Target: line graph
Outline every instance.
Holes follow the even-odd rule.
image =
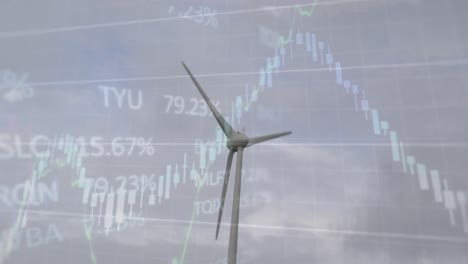
[[[463,110],[462,93],[458,94],[460,100],[456,103],[434,96],[432,104],[408,105],[409,99],[398,105],[379,105],[373,86],[360,74],[384,71],[427,73],[413,77],[425,81],[433,78],[438,81],[455,76],[449,69],[462,70],[468,63],[463,57],[451,56],[430,57],[430,50],[422,60],[416,56],[387,63],[376,60],[356,62],[347,53],[347,45],[334,39],[335,35],[326,31],[332,20],[325,22],[323,10],[340,10],[340,16],[350,9],[362,11],[362,7],[379,7],[385,5],[363,1],[312,1],[307,4],[278,6],[239,5],[216,14],[219,24],[218,29],[201,29],[200,43],[211,43],[228,38],[223,34],[235,16],[242,17],[257,16],[261,22],[271,10],[279,26],[290,20],[291,11],[295,16],[289,29],[281,26],[274,30],[284,33],[273,50],[258,52],[254,44],[249,44],[251,54],[259,53],[261,58],[252,55],[248,70],[203,68],[206,62],[220,63],[224,58],[206,58],[200,60],[201,74],[193,75],[203,83],[221,79],[244,79],[232,83],[223,83],[217,92],[227,121],[237,125],[244,125],[256,120],[252,115],[261,106],[277,103],[283,114],[276,122],[289,123],[289,114],[304,110],[304,106],[292,102],[281,104],[276,99],[290,80],[299,97],[304,90],[310,96],[335,96],[342,105],[316,106],[307,105],[308,110],[325,113],[335,111],[345,112],[348,119],[340,129],[359,127],[360,136],[337,138],[340,133],[333,131],[330,135],[302,134],[283,143],[266,144],[260,151],[264,153],[269,149],[291,153],[315,149],[330,149],[337,154],[371,148],[378,157],[374,162],[384,162],[391,172],[372,167],[361,170],[375,182],[391,181],[395,188],[398,180],[410,186],[404,190],[416,191],[408,205],[388,205],[373,200],[362,204],[353,200],[342,202],[317,199],[317,194],[288,197],[288,192],[295,174],[301,174],[300,182],[304,185],[319,182],[325,190],[331,186],[321,183],[330,175],[348,175],[346,168],[310,171],[303,165],[296,169],[287,168],[285,161],[271,159],[276,164],[266,167],[271,175],[281,177],[270,177],[260,184],[288,207],[318,212],[327,207],[371,212],[374,208],[387,212],[415,210],[417,217],[436,217],[432,230],[426,228],[413,232],[404,227],[384,226],[369,231],[349,228],[357,218],[339,228],[324,228],[320,225],[291,224],[262,219],[274,206],[268,205],[250,210],[244,217],[249,220],[244,235],[249,244],[258,233],[293,232],[289,237],[273,236],[269,242],[259,237],[270,249],[259,249],[260,254],[276,251],[280,259],[299,251],[293,240],[315,237],[340,237],[350,241],[361,238],[365,241],[377,240],[382,243],[384,250],[392,247],[392,241],[410,241],[424,250],[425,242],[464,244],[468,228],[468,194],[460,171],[432,158],[432,152],[441,154],[444,159],[463,154],[467,147],[464,137],[416,137],[417,127],[404,127],[394,113],[435,112]],[[34,89],[34,97],[13,107],[19,108],[46,102],[44,94],[72,94],[78,86],[87,97],[99,85],[123,83],[129,91],[135,87],[144,94],[143,103],[129,112],[109,107],[104,112],[96,106],[96,100],[87,100],[91,119],[100,117],[100,125],[93,120],[81,126],[71,121],[66,133],[45,132],[47,140],[36,143],[18,141],[13,130],[0,143],[0,152],[23,158],[20,162],[30,162],[27,151],[32,148],[32,159],[38,154],[49,153],[46,158],[56,155],[62,156],[62,162],[38,161],[38,171],[62,175],[65,169],[74,172],[61,180],[81,196],[63,200],[61,184],[60,197],[64,204],[72,200],[79,204],[82,213],[70,213],[59,206],[56,211],[27,209],[27,217],[17,218],[27,226],[35,217],[70,218],[89,218],[93,226],[84,225],[84,237],[88,242],[91,262],[96,263],[109,257],[98,249],[112,241],[138,234],[141,230],[165,224],[167,228],[188,229],[176,244],[167,243],[163,246],[142,236],[137,247],[143,249],[152,243],[155,252],[167,252],[163,258],[174,264],[197,262],[212,262],[208,255],[212,248],[200,239],[200,231],[214,227],[212,216],[197,213],[196,204],[209,202],[222,178],[218,169],[218,158],[228,153],[221,149],[227,143],[220,130],[205,129],[203,120],[191,120],[195,133],[212,136],[193,142],[171,131],[172,127],[187,117],[160,114],[158,103],[150,102],[148,94],[156,94],[173,86],[169,96],[187,98],[184,74],[161,67],[159,61],[152,66],[163,71],[159,76],[154,69],[143,74],[109,74],[104,77],[79,78],[80,73],[65,79],[36,76],[32,70],[26,84]],[[199,21],[198,16],[152,18],[143,12],[140,19],[93,24],[68,23],[76,26],[0,32],[0,39],[11,42],[59,33],[63,39],[95,29],[123,31],[133,28],[139,31],[136,43],[148,39],[144,33],[152,23],[159,29]],[[5,185],[0,185],[0,202],[14,192]],[[145,219],[144,227],[127,228],[124,222]],[[320,79],[319,84],[325,84],[324,91],[308,86],[317,75]],[[306,19],[313,19],[319,9],[320,27],[307,24]],[[122,143],[119,138],[141,139],[142,144]],[[180,216],[175,208],[185,208],[187,203],[192,212]],[[280,239],[291,242],[280,250],[273,244]],[[171,14],[181,5],[176,3],[162,11]],[[57,121],[65,115],[57,107],[53,116]],[[412,224],[412,215],[402,216],[391,215]],[[89,134],[85,126],[95,126],[100,133]],[[367,52],[381,52],[361,47],[360,59]],[[243,42],[253,41],[254,36],[242,36]],[[248,58],[244,53],[236,60],[242,63]],[[448,122],[446,115],[440,115],[438,122]],[[38,114],[48,123],[52,116]],[[33,124],[41,131],[55,131]],[[254,161],[264,165],[264,161],[255,156]],[[365,16],[366,12],[356,12],[353,16]],[[144,136],[136,133],[142,128],[146,129]],[[321,222],[320,214],[310,219]],[[313,181],[302,177],[312,173]],[[142,168],[129,173],[129,167]],[[254,192],[259,185],[253,184],[250,191]],[[374,33],[366,27],[364,35]],[[195,252],[205,252],[200,259]],[[369,224],[364,216],[363,228]],[[111,134],[112,129],[123,134]],[[122,149],[130,155],[120,155]],[[142,121],[144,115],[152,120]],[[66,124],[64,118],[57,126]],[[151,156],[155,162],[148,166]],[[393,175],[399,179],[386,179]],[[223,10],[214,4],[215,10]],[[237,40],[237,35],[228,40]],[[389,3],[384,6],[390,11]]]

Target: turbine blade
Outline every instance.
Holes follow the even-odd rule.
[[[241,180],[243,152],[243,148],[238,148],[237,154],[235,178],[234,195],[232,211],[230,233],[229,241],[228,258],[228,264],[236,264],[237,250],[238,235],[239,219],[240,199],[241,191]]]
[[[182,61],[181,63],[197,88],[212,112],[218,123],[228,138],[229,137],[235,132],[233,128],[231,126],[224,118],[216,108],[204,91],[198,82],[184,62]]]
[[[218,239],[219,230],[224,206],[227,189],[229,181],[230,172],[234,153],[232,150],[229,153],[227,162],[225,174],[223,187],[222,192],[219,212],[218,217],[216,233],[216,239]]]
[[[247,147],[249,147],[255,144],[257,144],[266,141],[281,137],[288,135],[292,133],[291,131],[287,131],[289,132],[284,132],[267,135],[257,137],[249,138],[249,141]]]

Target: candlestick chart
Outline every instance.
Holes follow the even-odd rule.
[[[0,263],[205,263],[216,264],[227,263],[233,184],[229,186],[218,239],[214,240],[228,153],[226,136],[179,61],[187,63],[225,120],[241,133],[257,136],[285,130],[295,131],[290,136],[263,143],[243,154],[237,263],[466,263],[468,238],[468,126],[464,122],[468,113],[467,4],[462,1],[319,0],[286,2],[276,1],[144,1],[10,2],[0,3],[0,169]]]

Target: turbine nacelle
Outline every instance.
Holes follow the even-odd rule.
[[[227,140],[226,144],[227,148],[231,150],[232,151],[237,152],[238,148],[246,148],[249,142],[249,138],[244,134],[239,132],[235,132],[237,133],[232,134]]]

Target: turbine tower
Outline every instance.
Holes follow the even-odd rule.
[[[234,130],[230,124],[223,117],[208,97],[196,79],[183,61],[182,63],[183,66],[195,85],[209,107],[217,121],[227,138],[227,148],[230,150],[228,156],[222,192],[221,198],[221,202],[218,217],[216,233],[216,240],[218,237],[219,231],[229,178],[234,153],[237,152],[234,193],[230,230],[228,254],[228,264],[236,264],[237,251],[238,233],[241,184],[241,177],[243,154],[244,149],[256,144],[273,139],[291,134],[293,132],[285,132],[249,138],[244,134]]]

